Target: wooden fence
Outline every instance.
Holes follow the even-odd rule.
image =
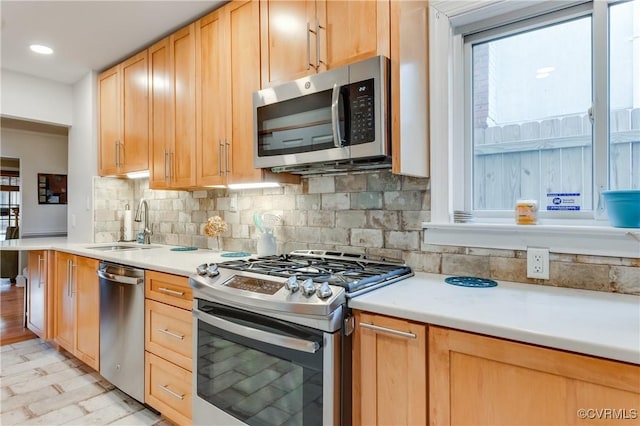
[[[548,192],[578,192],[582,194],[583,209],[589,210],[592,204],[592,127],[587,115],[573,115],[537,121],[478,129],[474,133],[474,207],[478,210],[512,210],[518,198],[535,199],[544,202]],[[640,108],[615,110],[610,118],[610,189],[640,189]]]

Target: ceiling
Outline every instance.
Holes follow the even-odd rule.
[[[180,0],[149,1],[143,0],[100,1],[94,0],[54,1],[0,0],[1,29],[1,67],[5,69],[67,84],[74,84],[92,70],[101,71],[120,62],[155,41],[169,34],[227,1],[202,1]],[[40,55],[29,51],[29,45],[34,43],[47,45],[55,51],[52,55]]]

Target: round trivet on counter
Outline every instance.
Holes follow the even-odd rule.
[[[444,281],[449,284],[465,287],[482,288],[494,287],[497,286],[497,282],[493,280],[484,278],[473,277],[467,276],[457,276],[455,277],[447,277]]]

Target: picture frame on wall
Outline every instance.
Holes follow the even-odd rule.
[[[38,173],[38,204],[67,204],[67,175]]]

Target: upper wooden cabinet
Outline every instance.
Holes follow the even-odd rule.
[[[134,171],[147,170],[149,166],[148,102],[147,97],[147,50],[139,53],[120,64],[100,74],[98,78],[99,106],[99,172],[100,176],[113,175],[120,175]]]
[[[197,186],[271,181],[276,182],[298,182],[300,178],[287,174],[274,174],[266,170],[254,168],[253,102],[252,93],[260,89],[260,33],[259,2],[240,0],[233,1],[196,22],[197,94],[197,151]]]
[[[389,0],[379,1],[295,1],[261,0],[262,87],[288,81],[378,55],[390,56],[390,4]]]
[[[546,425],[629,424],[630,416],[640,408],[640,366],[602,359],[436,327],[429,327],[429,399],[430,425],[489,425],[512,424]]]
[[[391,34],[391,129],[392,151],[392,172],[398,174],[425,177],[429,176],[429,67],[428,29],[429,9],[428,1],[391,1],[391,18],[390,22]]]
[[[353,425],[427,425],[427,325],[396,318],[356,311],[353,350]]]
[[[199,77],[196,81],[196,159],[196,181],[198,185],[224,185],[226,181],[225,169],[227,169],[225,151],[229,149],[226,132],[228,77],[228,65],[226,61],[227,51],[227,28],[226,9],[222,8],[215,11],[196,22],[196,65]]]
[[[195,144],[196,140],[196,116],[195,112],[196,86],[195,41],[195,24],[191,24],[157,43],[148,49],[150,59],[149,70],[149,105],[150,115],[149,126],[152,163],[150,167],[150,187],[155,189],[170,188],[189,188],[195,186],[196,166]]]

